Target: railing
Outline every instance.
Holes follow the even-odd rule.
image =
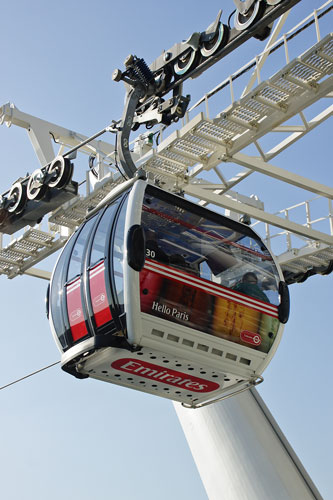
[[[332,200],[320,196],[316,196],[306,201],[301,202],[287,208],[283,209],[273,214],[290,221],[292,220],[297,221],[304,220],[303,226],[313,229],[319,229],[324,232],[333,236],[333,204]],[[278,254],[282,247],[284,252],[294,250],[303,246],[308,243],[308,239],[299,235],[295,235],[285,230],[280,231],[276,228],[258,221],[252,225],[263,237],[268,246],[274,253]],[[326,213],[329,215],[316,217],[316,215],[311,215],[318,212],[321,214]]]
[[[245,65],[240,68],[230,75],[210,91],[205,94],[189,109],[185,120],[189,121],[189,114],[202,104],[204,104],[207,119],[211,114],[209,108],[209,100],[218,93],[223,90],[228,88],[230,95],[230,103],[232,104],[236,99],[236,93],[235,82],[242,77],[248,74],[249,71],[253,70],[253,77],[250,82],[238,97],[243,97],[250,89],[257,79],[258,84],[263,80],[263,66],[264,62],[269,61],[268,56],[273,55],[279,48],[284,48],[284,60],[280,61],[281,66],[290,62],[290,42],[306,30],[308,44],[309,46],[319,41],[331,30],[331,26],[324,27],[321,32],[320,20],[323,24],[326,15],[332,14],[333,8],[333,0],[329,0],[318,9],[316,9],[299,23],[283,35],[277,40],[268,45],[264,51],[257,55]],[[312,26],[314,27],[312,34],[313,39],[311,39],[311,33],[307,29]],[[285,21],[288,12],[283,17],[281,24]]]

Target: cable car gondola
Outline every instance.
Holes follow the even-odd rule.
[[[79,378],[90,377],[178,401],[190,407],[197,407],[244,390],[262,381],[261,374],[274,355],[289,313],[289,295],[282,273],[272,255],[258,235],[248,226],[199,206],[179,196],[160,189],[141,175],[117,187],[87,216],[86,220],[65,245],[55,267],[49,288],[48,311],[52,332],[62,355],[62,369]]]

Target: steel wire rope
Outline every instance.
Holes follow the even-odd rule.
[[[22,377],[0,387],[0,390],[2,390],[9,387],[26,379],[35,375],[52,367],[60,363],[60,361],[58,361],[53,363],[35,371]]]

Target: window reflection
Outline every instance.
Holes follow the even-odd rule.
[[[90,265],[93,265],[105,257],[105,250],[106,236],[108,232],[114,216],[116,210],[119,204],[119,200],[116,200],[113,204],[108,207],[104,213],[98,225],[96,232],[94,236],[90,258]]]
[[[54,329],[57,334],[60,343],[63,349],[66,349],[68,347],[67,342],[65,335],[66,329],[62,312],[62,307],[63,295],[64,291],[63,286],[64,267],[65,265],[72,246],[71,244],[67,244],[62,253],[57,264],[52,281],[52,286],[50,292],[50,306],[51,310]]]
[[[83,253],[87,240],[93,225],[96,219],[96,215],[86,222],[81,231],[76,241],[71,255],[69,267],[68,271],[67,280],[71,280],[75,277],[81,275],[81,268]]]
[[[190,212],[181,206],[181,200],[179,205],[170,204],[166,201],[147,194],[144,199],[142,221],[146,235],[146,257],[168,265],[172,267],[233,289],[241,291],[243,280],[246,273],[252,272],[255,276],[257,289],[256,298],[277,305],[279,304],[278,284],[279,280],[278,272],[270,254],[261,241],[253,236],[240,232],[240,226],[227,219],[225,226],[215,221],[213,213],[211,218],[203,217],[197,213]],[[250,292],[254,293],[254,283],[243,292],[251,296]],[[249,232],[249,228],[244,228],[244,232]]]

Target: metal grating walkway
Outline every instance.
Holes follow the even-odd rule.
[[[333,91],[333,34],[331,33],[313,46],[303,54],[286,65],[272,77],[262,82],[252,91],[233,103],[213,119],[209,119],[201,112],[181,128],[170,135],[159,146],[142,157],[140,161],[140,166],[151,172],[162,183],[168,184],[177,182],[180,189],[190,182],[199,172],[213,168],[223,161],[232,161],[233,156],[251,144],[257,145],[259,139]],[[113,187],[122,182],[121,175],[109,178],[88,196],[81,196],[57,209],[49,218],[50,233],[31,228],[0,251],[0,273],[12,278],[39,262],[63,245],[68,237],[60,237],[60,227],[67,227],[70,234],[81,223],[89,210],[100,202]],[[311,255],[297,256],[290,256],[290,261],[281,262],[283,270],[294,272],[304,271],[311,265],[324,265],[333,258],[333,250],[326,246],[324,250],[313,248]],[[269,152],[259,151],[265,162],[280,152],[276,149]]]
[[[333,87],[333,34],[331,33],[298,58],[289,63],[281,70],[269,79],[259,84],[253,91],[234,103],[212,120],[206,119],[203,112],[199,114],[180,130],[176,131],[160,145],[142,166],[162,178],[171,175],[182,176],[188,172],[188,168],[200,164],[208,163],[213,154],[218,153],[229,157],[256,141],[270,130],[278,126],[326,95]]]

